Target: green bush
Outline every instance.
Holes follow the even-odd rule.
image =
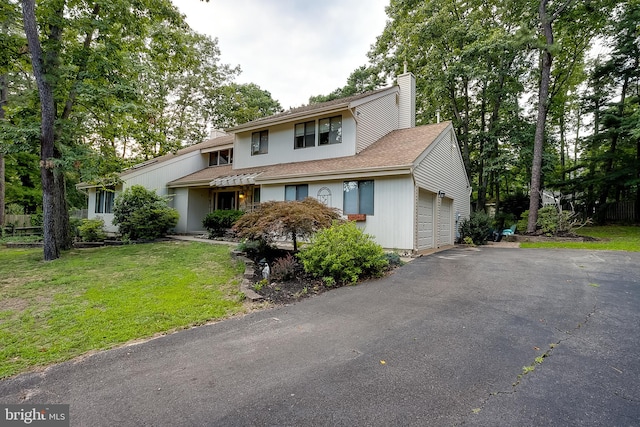
[[[528,226],[528,222],[529,210],[525,210],[521,215],[520,220],[518,220],[517,225],[517,229],[521,232],[523,233],[527,231]]]
[[[373,241],[372,236],[364,233],[352,221],[344,223],[335,223],[329,228],[318,231],[297,255],[303,265],[305,271],[317,277],[332,278],[337,282],[346,283],[356,283],[360,277],[375,276],[381,276],[389,264],[382,247]]]
[[[571,228],[570,220],[571,214],[569,211],[559,211],[557,207],[553,205],[541,207],[538,212],[537,225],[545,235],[555,235],[570,232]]]
[[[490,216],[484,212],[480,211],[471,213],[468,219],[461,220],[460,228],[461,238],[469,237],[475,245],[481,245],[486,244],[491,230],[492,220]]]
[[[38,212],[30,215],[30,220],[31,226],[35,227],[36,226],[43,226],[43,214],[42,212]]]
[[[77,228],[81,239],[85,242],[95,242],[102,241],[106,238],[106,234],[104,230],[104,219],[83,219],[81,223]]]
[[[127,189],[115,198],[113,211],[114,215],[113,225],[119,225],[119,230],[125,239],[136,240],[153,240],[163,236],[178,223],[179,215],[177,211],[167,206],[166,200],[162,197],[140,185],[136,185]]]
[[[203,226],[208,230],[210,237],[221,236],[225,230],[231,228],[236,221],[245,213],[239,210],[216,210],[206,215],[202,222]]]

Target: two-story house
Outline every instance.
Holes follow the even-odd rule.
[[[203,216],[214,209],[250,209],[265,200],[300,200],[306,197],[314,197],[330,206],[338,208],[386,248],[416,252],[454,243],[460,220],[470,215],[470,187],[452,125],[448,122],[415,127],[415,77],[410,72],[398,76],[397,85],[351,97],[294,109],[227,129],[228,133],[138,165],[120,174],[121,183],[111,190],[85,184],[78,186],[88,191],[90,217],[103,217],[109,226],[112,220],[113,190],[117,193],[130,186],[138,184],[172,197],[173,206],[181,214],[175,231],[179,233],[201,233]]]

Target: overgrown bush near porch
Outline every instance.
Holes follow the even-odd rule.
[[[234,224],[244,213],[242,210],[216,210],[206,215],[202,222],[203,226],[209,233],[209,237],[218,237],[224,234],[225,230],[230,229]]]
[[[87,242],[96,242],[103,241],[106,237],[106,233],[104,230],[104,219],[83,219],[80,225],[77,227],[78,233],[82,241]]]
[[[115,199],[113,211],[114,215],[113,225],[119,225],[119,232],[126,238],[132,240],[153,240],[166,235],[176,225],[180,216],[176,210],[168,207],[166,199],[140,185],[136,185],[127,189]]]

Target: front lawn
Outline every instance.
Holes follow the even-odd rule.
[[[557,248],[580,249],[603,250],[615,250],[640,252],[640,226],[593,226],[581,228],[575,231],[575,234],[596,238],[596,241],[574,242],[557,241],[549,242],[522,242],[519,247],[526,248]]]
[[[110,348],[134,339],[150,337],[158,333],[183,328],[228,316],[242,310],[242,296],[239,292],[239,284],[244,266],[231,260],[228,246],[170,241],[158,243],[76,250],[63,253],[61,259],[46,263],[42,261],[42,249],[14,249],[0,248],[0,379],[39,366],[69,359],[92,350]]]

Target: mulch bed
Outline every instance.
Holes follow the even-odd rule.
[[[601,240],[596,238],[588,236],[582,236],[577,234],[571,233],[565,233],[560,235],[552,236],[547,236],[543,234],[517,234],[503,238],[503,239],[507,241],[528,242],[575,242],[596,241]]]

